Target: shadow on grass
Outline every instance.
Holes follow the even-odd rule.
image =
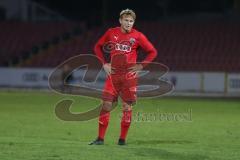
[[[190,144],[194,143],[193,141],[181,140],[136,140],[129,143],[137,146],[137,148],[128,147],[135,156],[146,157],[146,159],[150,159],[152,158],[156,159],[175,160],[205,160],[209,159],[207,156],[198,154],[189,154],[187,150],[182,153],[180,152],[181,153],[172,152],[158,148],[155,148],[154,145],[163,144],[180,144],[184,145],[186,144]]]
[[[150,145],[165,144],[190,144],[195,142],[184,140],[135,140],[137,141],[132,141],[132,144],[142,145],[146,145],[146,144]]]
[[[153,148],[137,148],[133,151],[136,156],[145,157],[148,159],[152,157],[153,158],[163,159],[168,160],[205,160],[210,159],[207,156],[198,154],[190,154],[185,152],[183,153],[170,152],[165,150]]]

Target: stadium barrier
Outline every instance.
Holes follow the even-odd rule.
[[[169,72],[159,79],[170,81],[174,86],[174,91],[171,93],[201,93],[205,94],[210,93],[220,93],[220,95],[225,95],[227,96],[232,95],[240,97],[240,73],[235,73],[213,72]],[[35,69],[29,68],[0,68],[0,87],[9,88],[42,88],[44,89],[49,88],[49,84],[48,80],[49,76],[54,69],[48,68],[39,68]],[[106,75],[105,75],[104,71],[101,71],[95,84],[87,83],[83,82],[82,79],[85,73],[85,69],[80,69],[73,72],[71,80],[69,83],[74,85],[78,85],[78,84],[90,86],[100,89],[103,87]]]

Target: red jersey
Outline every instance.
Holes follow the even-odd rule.
[[[96,55],[101,61],[104,65],[107,62],[104,58],[103,53],[108,54],[110,54],[112,67],[118,70],[126,70],[126,67],[129,67],[128,64],[135,64],[137,59],[137,50],[140,46],[147,54],[146,58],[141,62],[144,66],[150,62],[156,57],[157,53],[156,49],[154,47],[148,39],[140,32],[134,29],[133,29],[128,33],[124,33],[122,32],[120,27],[115,27],[117,28],[110,28],[99,40],[96,44],[94,50]]]

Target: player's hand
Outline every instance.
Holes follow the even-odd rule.
[[[137,72],[142,70],[143,69],[143,65],[141,64],[135,64],[135,65],[127,69],[129,70],[131,74],[133,74],[137,73]]]
[[[110,63],[107,63],[103,65],[103,67],[105,71],[107,74],[107,75],[114,74],[113,68],[114,70],[113,66],[112,68]]]

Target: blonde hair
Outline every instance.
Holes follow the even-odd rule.
[[[122,10],[120,13],[120,18],[124,17],[122,16],[124,15],[128,15],[132,16],[134,20],[136,19],[136,15],[134,11],[130,9],[124,9],[126,10]]]

